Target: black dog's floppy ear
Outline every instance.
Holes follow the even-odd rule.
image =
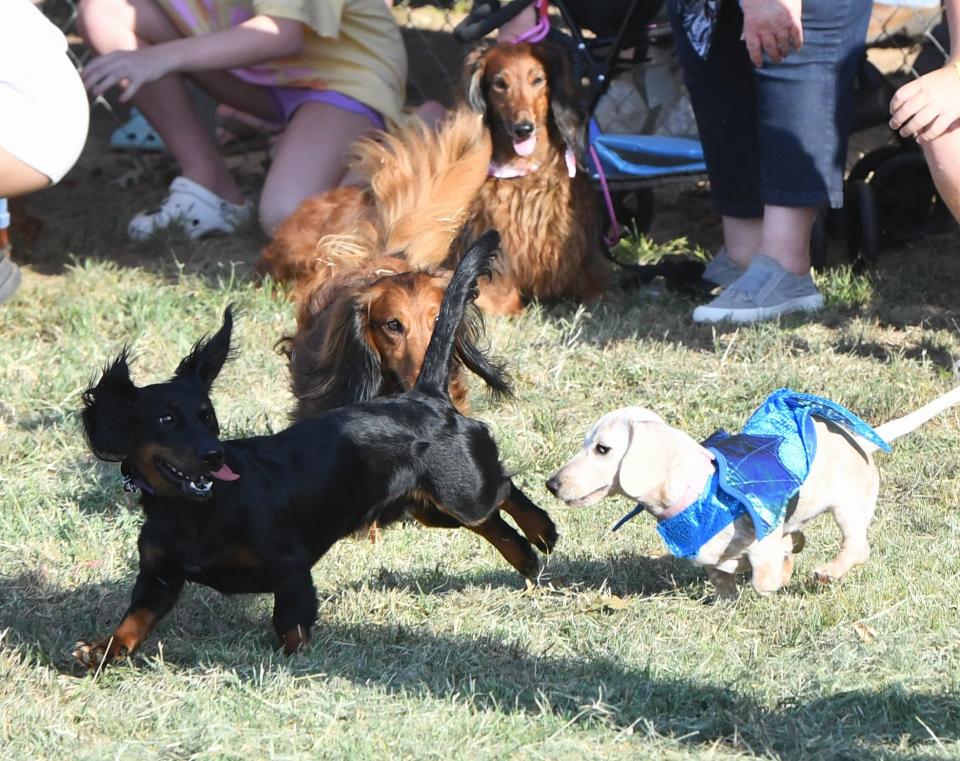
[[[569,60],[566,51],[556,45],[546,44],[541,49],[544,55],[542,62],[547,72],[550,101],[550,113],[552,121],[563,143],[571,150],[578,159],[582,157],[586,142],[586,113],[574,84]]]
[[[199,340],[190,352],[179,364],[175,372],[175,377],[196,382],[208,393],[214,381],[220,372],[225,362],[232,357],[230,342],[233,324],[233,306],[229,305],[225,310],[221,327],[212,337]]]
[[[125,347],[112,363],[108,364],[96,385],[89,388],[82,394],[83,403],[82,420],[85,434],[90,447],[95,456],[102,460],[117,462],[124,460],[131,452],[133,447],[132,434],[133,427],[129,418],[138,390],[130,378],[128,362],[128,351]]]
[[[473,48],[468,54],[464,63],[464,95],[467,103],[474,112],[485,115],[487,110],[483,79],[485,71],[486,56],[492,44],[488,43],[481,43]]]

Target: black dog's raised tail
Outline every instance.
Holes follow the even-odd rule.
[[[496,231],[490,230],[483,234],[469,249],[458,264],[444,295],[432,336],[425,355],[423,365],[415,386],[417,390],[435,395],[448,396],[448,387],[451,363],[459,327],[463,319],[467,304],[476,297],[478,277],[491,275],[491,262],[499,250],[500,236]]]

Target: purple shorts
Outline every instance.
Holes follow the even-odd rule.
[[[329,90],[317,90],[306,88],[277,86],[267,87],[274,99],[281,123],[285,125],[289,123],[297,109],[302,105],[309,102],[317,102],[326,103],[346,111],[363,115],[368,118],[375,128],[385,130],[386,124],[380,113],[351,97],[337,91]]]

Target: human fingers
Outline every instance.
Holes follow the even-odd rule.
[[[795,24],[791,26],[788,34],[789,40],[792,47],[795,51],[799,51],[803,44],[803,32],[801,24]]]
[[[899,134],[905,138],[917,137],[929,125],[935,120],[939,113],[939,110],[928,104],[919,109],[899,130]]]
[[[891,99],[889,108],[892,116],[898,111],[912,98],[916,95],[920,88],[919,80],[914,80],[898,88]]]
[[[775,41],[780,59],[783,60],[790,53],[792,45],[791,38],[789,32],[780,32],[774,34]]]
[[[83,74],[84,83],[87,89],[96,96],[101,95],[115,85],[119,84],[121,80],[125,78],[127,66],[123,58],[117,54],[111,54],[97,59],[85,68]]]
[[[956,118],[951,118],[947,114],[941,113],[917,136],[916,140],[920,144],[930,143],[940,137],[948,131],[955,122]]]
[[[761,45],[763,52],[774,63],[779,63],[783,60],[784,54],[782,54],[780,44],[777,35],[771,32],[764,33],[761,31],[760,36]]]
[[[101,56],[94,59],[85,65],[81,73],[81,78],[86,89],[91,89],[94,83],[100,80],[103,76],[104,67],[108,63],[107,56]]]
[[[127,103],[133,98],[140,88],[143,83],[141,80],[130,77],[123,91],[119,97],[119,101],[123,103]]]
[[[754,67],[761,68],[763,64],[763,50],[759,35],[755,34],[744,34],[744,42],[750,59]]]
[[[898,92],[895,97],[896,101],[896,105],[891,100],[891,117],[889,124],[891,129],[898,130],[926,105],[926,99],[922,91],[918,90],[910,94],[909,97],[904,97]]]

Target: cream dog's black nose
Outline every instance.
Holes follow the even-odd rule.
[[[546,488],[556,497],[560,487],[560,484],[556,474],[546,481]]]

